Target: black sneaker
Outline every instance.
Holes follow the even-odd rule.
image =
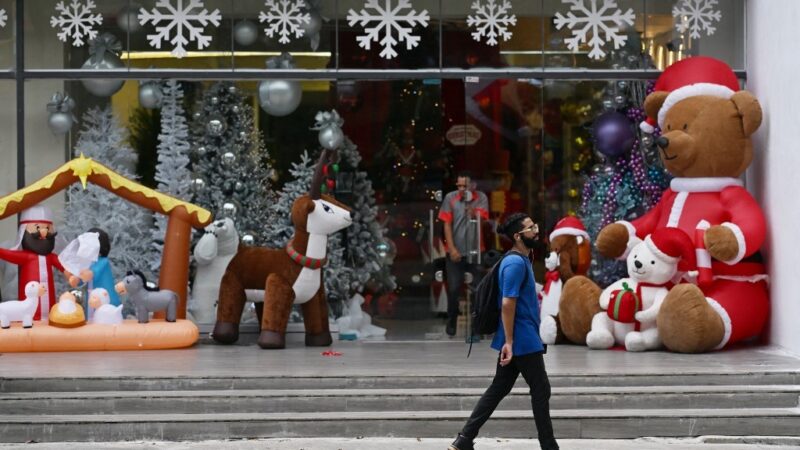
[[[446,334],[451,337],[455,335],[456,333],[456,327],[457,319],[455,318],[450,318],[452,319],[448,319],[446,326]]]
[[[474,445],[473,440],[466,437],[459,433],[457,437],[452,444],[451,443],[447,450],[474,450]]]

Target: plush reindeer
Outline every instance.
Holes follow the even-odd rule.
[[[237,253],[227,266],[220,285],[217,319],[212,335],[213,339],[219,343],[230,344],[238,340],[239,324],[246,300],[245,289],[265,289],[265,294],[258,345],[265,349],[285,348],[285,334],[291,310],[293,304],[302,304],[306,335],[305,346],[326,346],[332,343],[328,322],[328,309],[322,277],[322,267],[326,261],[327,240],[329,235],[347,227],[352,223],[352,214],[349,208],[329,196],[320,194],[322,179],[322,166],[333,156],[331,151],[323,150],[312,180],[309,194],[296,199],[292,207],[291,216],[295,234],[284,249],[240,246]]]

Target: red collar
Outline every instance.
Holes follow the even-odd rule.
[[[286,250],[289,257],[296,263],[304,267],[312,269],[318,269],[325,265],[327,261],[327,258],[318,259],[305,256],[298,252],[293,246],[293,240],[291,240],[287,243]]]

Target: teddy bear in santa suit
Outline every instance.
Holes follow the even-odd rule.
[[[646,98],[645,105],[648,121],[642,124],[643,131],[651,131],[657,120],[663,134],[655,140],[665,167],[675,177],[655,207],[636,220],[619,222],[606,226],[598,235],[596,246],[603,256],[624,258],[634,244],[662,226],[679,228],[691,236],[698,255],[701,277],[685,276],[685,282],[672,288],[663,303],[657,319],[660,337],[667,348],[676,352],[697,353],[718,349],[735,342],[758,336],[765,325],[769,312],[766,271],[757,252],[765,239],[766,221],[761,208],[744,187],[740,177],[753,159],[751,136],[761,124],[762,114],[757,98],[740,89],[735,73],[723,62],[707,57],[693,57],[678,62],[667,68],[657,80],[654,91]],[[572,285],[574,296],[598,291],[585,279]]]
[[[50,309],[56,304],[53,272],[53,268],[65,273],[69,283],[73,287],[77,286],[80,279],[66,271],[54,252],[56,233],[50,210],[46,206],[36,205],[21,212],[17,244],[10,249],[0,249],[0,259],[19,265],[19,298],[24,299],[24,287],[31,281],[36,281],[47,287],[47,297],[42,297],[34,315],[34,320],[47,320]]]

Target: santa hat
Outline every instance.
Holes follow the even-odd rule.
[[[556,237],[562,235],[570,235],[578,237],[579,236],[589,240],[589,236],[583,224],[579,218],[572,216],[567,216],[558,221],[554,229],[549,236],[550,242]]]
[[[694,245],[688,235],[683,231],[677,228],[661,228],[656,230],[645,238],[645,243],[655,256],[661,260],[670,264],[678,263],[678,270],[684,272],[692,270],[696,267],[696,259]]]
[[[10,249],[15,250],[20,250],[25,230],[27,224],[32,223],[45,223],[53,225],[52,211],[48,207],[41,205],[35,205],[25,210],[20,213],[20,222],[17,239],[15,246]]]
[[[738,80],[734,72],[726,63],[710,57],[696,56],[679,61],[667,67],[657,80],[654,86],[654,91],[663,91],[669,93],[659,111],[657,118],[648,117],[640,126],[641,130],[647,133],[653,133],[656,123],[663,129],[664,119],[669,109],[680,101],[690,97],[706,95],[727,99],[740,89]]]

